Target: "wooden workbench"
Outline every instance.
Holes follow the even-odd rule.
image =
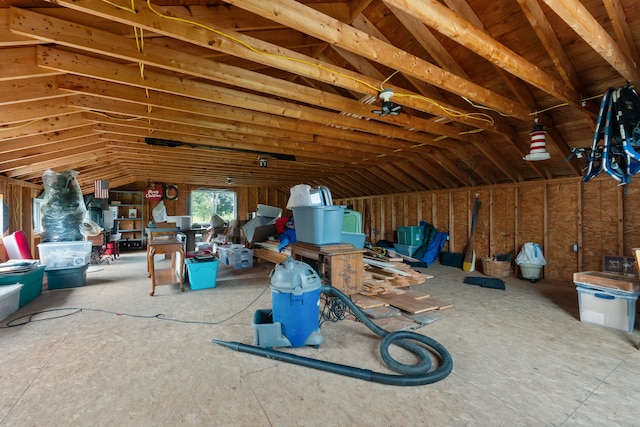
[[[356,294],[363,290],[363,256],[364,250],[354,248],[351,244],[343,243],[331,245],[316,245],[298,242],[296,244],[290,245],[292,256],[295,260],[301,261],[307,263],[317,272],[324,283],[332,286],[348,295]]]

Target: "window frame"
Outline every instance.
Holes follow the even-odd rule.
[[[218,214],[216,205],[211,207],[211,212],[208,219],[204,222],[200,221],[196,221],[194,214],[194,209],[193,202],[194,194],[201,193],[222,193],[226,195],[233,195],[233,211],[230,218],[223,217],[226,223],[231,220],[235,220],[237,217],[238,204],[238,200],[236,192],[232,190],[228,189],[210,188],[202,187],[192,190],[190,193],[188,201],[188,205],[189,215],[191,215],[193,223],[196,224],[210,225],[210,219],[214,214]]]

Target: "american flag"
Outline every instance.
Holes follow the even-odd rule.
[[[94,197],[98,199],[108,199],[109,197],[109,181],[107,180],[95,180],[94,184],[95,186],[94,193]]]

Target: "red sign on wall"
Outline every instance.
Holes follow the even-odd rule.
[[[144,193],[145,199],[155,202],[161,201],[163,198],[163,190],[162,186],[154,184],[153,184],[146,188],[146,189]]]

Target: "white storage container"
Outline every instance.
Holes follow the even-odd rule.
[[[11,285],[0,286],[0,320],[3,320],[9,316],[17,311],[19,307],[20,294],[23,284],[18,283]]]
[[[187,230],[191,229],[192,225],[192,217],[190,216],[167,216],[167,222],[174,222],[176,223],[176,227],[180,228],[180,230]]]
[[[83,266],[90,262],[90,258],[92,245],[92,241],[70,241],[66,242],[50,242],[38,244],[41,264],[47,265],[45,270],[50,270],[68,268],[75,268]]]
[[[577,287],[580,315],[580,322],[597,325],[620,330],[628,332],[632,332],[634,328],[636,309],[636,304],[638,297],[638,293],[619,291],[611,289],[595,288],[578,285]]]
[[[253,253],[251,249],[243,248],[238,249],[231,249],[229,253],[229,265],[237,269],[249,268],[253,268]]]

